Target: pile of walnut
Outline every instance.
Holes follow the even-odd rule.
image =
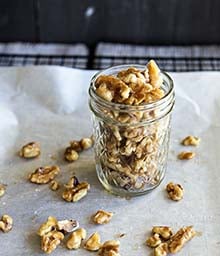
[[[90,138],[83,138],[79,141],[75,141],[75,140],[70,142],[70,146],[67,147],[64,154],[64,157],[66,161],[71,162],[76,161],[79,157],[79,152],[80,152],[87,149],[91,148],[94,142],[92,137]]]
[[[49,216],[46,222],[41,225],[38,231],[38,234],[41,238],[41,248],[44,252],[49,254],[55,250],[59,244],[63,241],[65,236],[68,236],[66,240],[66,247],[70,250],[74,249],[75,250],[79,249],[82,245],[82,241],[86,239],[87,233],[84,228],[79,228],[78,222],[71,220],[66,220],[58,221],[56,218]],[[89,237],[85,242],[83,246],[86,250],[94,252],[94,251],[98,251],[98,256],[120,256],[119,251],[120,242],[116,240],[111,240],[107,241],[102,244],[100,235],[96,232],[89,236]],[[103,211],[103,214],[110,214],[107,212]],[[101,224],[101,222],[106,223],[102,221],[98,223]],[[100,218],[103,219],[103,216]]]
[[[163,162],[163,154],[158,153],[162,148],[161,146],[167,135],[167,129],[169,122],[169,117],[163,119],[157,122],[147,126],[141,125],[132,126],[132,125],[151,120],[159,114],[155,110],[135,111],[127,112],[114,109],[110,110],[103,108],[104,114],[122,125],[111,125],[104,122],[101,128],[103,132],[102,141],[100,144],[101,152],[98,153],[103,172],[109,183],[123,188],[127,190],[139,190],[144,189],[145,185],[158,183],[160,179],[160,169],[157,164]],[[116,76],[110,75],[100,75],[95,82],[95,90],[98,96],[107,101],[115,103],[138,106],[160,100],[164,95],[164,91],[162,88],[163,80],[160,73],[160,70],[155,62],[152,59],[147,65],[146,70],[140,70],[133,67],[119,72]]]
[[[200,138],[193,136],[192,137],[191,135],[186,137],[182,140],[181,144],[184,146],[198,146],[200,142]],[[178,158],[181,160],[188,160],[194,158],[196,154],[194,153],[196,152],[187,151],[183,151],[178,154]]]
[[[147,246],[154,248],[154,256],[165,256],[171,253],[173,254],[179,252],[187,242],[193,238],[197,233],[196,232],[193,228],[192,226],[189,226],[181,228],[177,233],[173,235],[173,231],[170,227],[162,226],[154,226],[152,230],[152,236],[147,239],[146,242]]]

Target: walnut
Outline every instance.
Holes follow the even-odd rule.
[[[161,86],[163,82],[162,77],[160,75],[160,70],[155,61],[154,60],[150,60],[147,65],[148,71],[150,82],[150,84],[157,88],[161,87]]]
[[[168,252],[169,252],[168,248],[168,244],[166,243],[162,243],[154,249],[154,256],[167,256]]]
[[[108,89],[106,84],[101,84],[96,90],[97,95],[99,95],[99,96],[107,101],[111,102],[113,99],[113,92]]]
[[[63,233],[55,230],[53,230],[42,236],[41,241],[41,249],[45,252],[49,254],[50,253],[53,251],[54,251],[64,238],[64,237]]]
[[[154,226],[152,230],[153,235],[154,234],[157,234],[162,238],[166,240],[170,239],[173,233],[171,228],[166,226]]]
[[[166,188],[169,198],[175,201],[178,201],[182,199],[183,198],[183,194],[184,192],[183,187],[179,184],[174,184],[173,182],[169,182],[171,183],[167,184]]]
[[[170,253],[176,253],[180,251],[184,245],[196,235],[196,231],[194,230],[192,226],[187,226],[189,227],[184,227],[179,230],[171,239],[171,240],[169,244],[169,249]]]
[[[0,197],[1,197],[5,194],[6,186],[2,184],[0,184]]]
[[[193,136],[188,136],[182,140],[181,144],[185,146],[198,146],[200,142],[200,138]]]
[[[84,240],[86,237],[86,230],[82,228],[81,228],[79,229],[78,229],[70,234],[69,239],[68,237],[67,243],[66,245],[68,249],[78,249],[80,247],[82,240]]]
[[[45,235],[51,231],[55,229],[56,229],[57,225],[57,219],[55,217],[49,216],[46,222],[41,225],[38,231],[38,235],[40,236],[44,236]]]
[[[0,230],[1,230],[6,233],[7,232],[8,232],[12,229],[13,223],[13,219],[8,215],[3,215],[1,219],[0,220]]]
[[[101,241],[100,235],[96,232],[92,234],[85,243],[84,247],[86,250],[93,251],[98,251],[100,249],[101,245],[100,239]]]
[[[83,150],[85,150],[91,148],[93,144],[93,140],[90,138],[83,138],[80,140],[80,144]]]
[[[57,230],[62,231],[64,234],[67,233],[73,232],[75,230],[79,227],[79,223],[75,220],[69,220],[65,219],[67,220],[62,220],[57,222]]]
[[[41,152],[40,151],[40,147],[39,143],[35,142],[31,142],[27,144],[22,147],[19,153],[20,156],[24,158],[35,158],[39,156]]]
[[[120,242],[117,240],[108,240],[110,241],[106,241],[101,247],[99,251],[99,256],[120,256],[119,251]]]
[[[58,182],[56,180],[52,180],[50,184],[50,188],[53,192],[54,191],[58,190],[60,186]]]
[[[112,212],[108,212],[103,210],[98,210],[92,218],[93,222],[97,224],[104,224],[108,223],[111,219],[113,215],[113,213]]]
[[[67,147],[64,154],[65,160],[69,161],[67,162],[72,162],[77,160],[79,157],[79,155],[77,151],[70,147]]]
[[[63,199],[69,202],[76,202],[78,201],[87,195],[88,190],[90,189],[90,185],[86,182],[81,182],[80,184],[78,180],[76,177],[72,177],[69,182],[66,186],[66,188],[62,195]]]
[[[181,160],[187,160],[191,159],[195,157],[195,153],[193,152],[188,151],[184,151],[180,153],[179,152],[178,158]]]
[[[162,242],[159,234],[155,233],[153,236],[149,237],[146,241],[146,243],[149,247],[154,248],[161,244]]]
[[[46,166],[44,167],[40,167],[36,169],[33,173],[29,175],[29,180],[33,183],[40,184],[44,184],[48,183],[56,177],[60,171],[60,168],[57,166]]]
[[[70,142],[70,147],[77,152],[81,152],[83,149],[81,144],[80,141],[78,141],[74,140]]]

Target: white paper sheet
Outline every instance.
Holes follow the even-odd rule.
[[[73,218],[79,221],[81,227],[85,228],[89,235],[95,231],[99,232],[103,241],[115,238],[117,234],[122,233],[126,234],[121,240],[121,256],[139,256],[150,255],[151,250],[146,247],[144,243],[153,225],[166,225],[171,226],[176,230],[185,225],[194,225],[196,230],[202,232],[202,236],[194,238],[178,255],[191,256],[220,256],[220,177],[219,172],[220,156],[220,73],[214,72],[171,74],[175,82],[176,94],[176,103],[173,115],[171,141],[168,168],[165,180],[156,190],[147,195],[128,200],[111,195],[104,191],[96,177],[92,150],[82,153],[79,160],[71,164],[66,163],[63,159],[63,151],[69,141],[90,135],[92,131],[88,106],[88,88],[90,79],[95,71],[83,71],[57,67],[45,67],[13,68],[0,68],[0,183],[8,184],[5,196],[0,199],[0,215],[9,214],[14,218],[14,226],[12,231],[6,234],[0,233],[0,256],[41,255],[40,241],[36,233],[41,223],[45,221],[50,214],[60,219]],[[27,182],[27,175],[40,165],[57,164],[61,167],[61,173],[57,179],[64,184],[74,172],[80,180],[87,180],[91,185],[91,190],[87,197],[76,203],[66,203],[61,197],[61,190],[54,192],[50,190],[48,185],[37,185]],[[188,135],[195,135],[201,137],[201,145],[197,148],[191,148],[197,152],[196,158],[185,162],[177,160],[176,156],[180,151],[185,150],[179,143],[181,139]],[[22,145],[31,141],[39,141],[43,150],[39,159],[27,161],[18,157],[17,152]],[[178,202],[169,201],[163,187],[170,181],[181,183],[185,190],[184,200]],[[100,208],[115,212],[112,222],[103,226],[96,226],[90,222],[90,216]],[[52,255],[75,255],[79,256],[93,254],[81,249],[73,252],[68,250],[62,244]]]

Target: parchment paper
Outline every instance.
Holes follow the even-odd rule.
[[[36,233],[41,223],[45,221],[50,214],[60,219],[73,218],[79,221],[81,227],[85,228],[89,235],[95,231],[99,232],[103,241],[116,238],[118,234],[125,233],[125,237],[121,238],[121,256],[139,256],[150,255],[151,250],[146,247],[144,243],[153,225],[166,225],[171,226],[176,230],[185,225],[194,225],[196,230],[202,232],[202,236],[194,238],[178,255],[187,256],[220,256],[220,152],[220,73],[216,72],[190,73],[171,73],[175,83],[176,93],[176,103],[172,121],[172,129],[170,150],[167,174],[161,185],[153,192],[144,196],[128,199],[116,197],[103,190],[96,177],[92,150],[82,153],[78,161],[70,164],[63,161],[63,151],[69,141],[90,135],[92,131],[88,106],[88,97],[87,93],[90,79],[95,71],[83,71],[57,67],[45,67],[13,68],[0,68],[0,183],[8,184],[6,194],[0,200],[0,215],[9,214],[14,218],[14,226],[12,231],[6,234],[0,233],[0,256],[42,255],[39,238]],[[50,164],[58,164],[62,170],[57,180],[65,184],[74,172],[80,180],[87,180],[91,185],[91,190],[87,197],[76,203],[67,203],[61,197],[61,190],[54,192],[50,190],[48,185],[35,185],[27,181],[28,174],[38,167]],[[185,162],[176,159],[176,155],[185,148],[179,144],[180,140],[187,135],[195,135],[201,137],[201,145],[197,148],[192,148],[197,154],[196,158]],[[18,157],[17,152],[22,145],[31,141],[37,141],[41,143],[42,151],[40,158],[33,160],[25,160]],[[178,202],[169,201],[163,187],[170,181],[181,183],[185,190],[184,200]],[[112,222],[103,226],[96,226],[90,222],[90,216],[100,208],[115,212]],[[52,255],[97,255],[81,249],[76,251],[68,251],[63,244]]]

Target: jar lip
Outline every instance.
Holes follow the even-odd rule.
[[[174,86],[173,81],[169,74],[161,70],[161,74],[166,77],[169,82],[170,87],[166,94],[160,99],[156,101],[149,103],[138,105],[131,105],[118,103],[112,102],[107,101],[98,95],[95,91],[95,82],[99,75],[100,76],[103,72],[103,75],[106,71],[110,71],[115,69],[116,68],[121,69],[119,68],[124,69],[132,67],[140,68],[144,68],[147,66],[136,64],[127,64],[123,65],[118,65],[99,71],[92,77],[89,89],[89,94],[91,98],[95,98],[96,99],[103,105],[114,108],[125,109],[129,108],[130,110],[134,110],[134,111],[138,109],[141,110],[154,108],[161,105],[162,104],[173,94],[174,90]]]

